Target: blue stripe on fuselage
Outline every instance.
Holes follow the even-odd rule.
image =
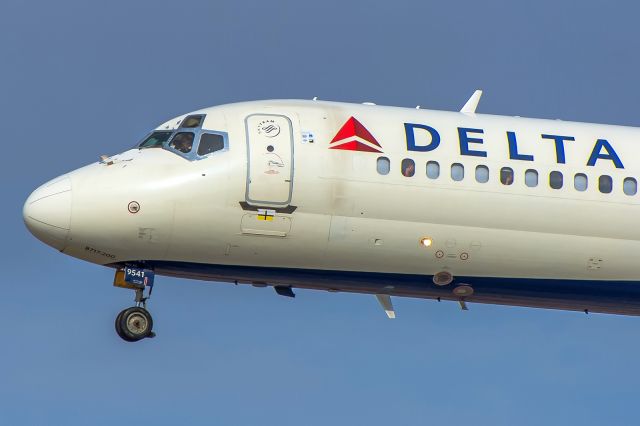
[[[464,300],[471,302],[584,311],[631,315],[640,315],[640,281],[608,281],[487,277],[455,277],[453,283],[442,287],[434,284],[430,275],[343,271],[203,264],[183,262],[157,261],[146,261],[146,265],[154,268],[157,274],[204,280],[289,286],[303,288],[375,294],[379,293],[400,296],[449,300],[458,300],[451,290],[464,283],[474,288],[474,294]]]

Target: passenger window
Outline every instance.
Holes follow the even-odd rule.
[[[173,131],[155,131],[146,138],[143,142],[139,144],[139,148],[158,148],[162,147],[163,143],[167,141],[170,137]]]
[[[484,183],[488,182],[489,178],[489,170],[487,166],[482,165],[478,165],[476,168],[475,173],[476,181],[480,183]]]
[[[557,171],[552,171],[549,176],[549,183],[551,188],[554,189],[561,189],[563,185],[563,176],[561,172]]]
[[[401,165],[401,167],[402,175],[406,177],[410,177],[414,176],[415,172],[415,162],[411,159],[403,159]]]
[[[454,163],[451,167],[451,178],[455,181],[459,181],[463,180],[464,176],[464,167],[462,164],[458,163]]]
[[[504,185],[511,185],[513,182],[514,178],[514,174],[513,169],[512,169],[508,167],[503,167],[500,172],[500,182]]]
[[[636,194],[637,192],[637,183],[636,179],[632,178],[625,178],[623,182],[623,190],[626,195],[632,196]]]
[[[525,182],[526,186],[531,187],[536,187],[538,184],[538,172],[533,169],[529,169],[525,171]]]
[[[428,178],[432,179],[436,179],[439,177],[440,171],[439,163],[435,161],[428,161],[426,167],[426,173]]]
[[[197,152],[199,156],[204,156],[220,150],[224,149],[224,139],[223,135],[217,134],[213,134],[205,133],[201,135],[200,141]]]
[[[185,128],[195,128],[200,127],[205,116],[203,115],[190,115],[185,118],[182,123],[180,127]]]
[[[189,153],[192,149],[194,137],[194,133],[190,132],[179,132],[174,136],[169,145],[172,148],[183,153]]]
[[[581,173],[579,173],[574,176],[574,188],[578,191],[585,191],[588,187],[588,179],[586,175]]]
[[[601,175],[599,178],[598,186],[601,193],[605,193],[607,194],[612,192],[613,182],[612,184],[612,179],[610,176],[606,175]]]
[[[387,175],[390,171],[390,160],[386,157],[378,157],[376,166],[377,168],[377,172],[381,175]]]

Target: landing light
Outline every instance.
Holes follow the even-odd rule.
[[[421,238],[419,243],[420,245],[421,246],[427,248],[432,246],[432,239],[429,237],[424,237],[422,238]]]

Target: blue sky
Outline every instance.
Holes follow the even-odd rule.
[[[131,345],[120,341],[112,327],[116,313],[131,303],[131,293],[111,286],[113,271],[64,256],[34,239],[22,224],[21,207],[30,192],[46,180],[132,145],[151,128],[171,117],[209,105],[261,98],[310,98],[458,110],[476,87],[485,90],[479,112],[639,125],[640,33],[637,2],[611,2],[411,1],[378,2],[220,1],[56,2],[3,0],[0,11],[0,114],[4,123],[4,161],[0,169],[2,204],[0,215],[4,245],[0,245],[0,424],[112,425],[121,422],[161,425],[205,425],[448,424],[453,425],[636,424],[640,319],[635,318],[477,305],[462,313],[455,304],[396,298],[397,320],[389,322],[373,297],[298,290],[296,300],[276,296],[273,290],[158,277],[151,305],[159,338]]]

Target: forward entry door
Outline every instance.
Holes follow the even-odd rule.
[[[248,158],[246,201],[250,204],[258,206],[288,206],[291,200],[293,184],[293,149],[294,145],[292,123],[288,116],[273,114],[255,114],[247,117],[245,121],[246,126]]]

